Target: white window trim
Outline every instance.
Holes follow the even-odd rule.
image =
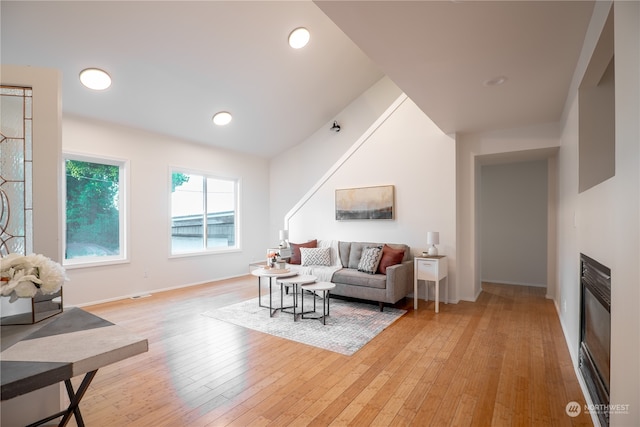
[[[241,252],[240,202],[241,186],[241,178],[232,176],[227,176],[212,172],[189,168],[174,166],[170,166],[168,172],[168,184],[167,188],[168,198],[168,250],[169,258],[180,258],[207,255],[224,254]],[[182,173],[186,174],[199,175],[206,179],[215,179],[231,181],[235,182],[235,198],[234,202],[235,220],[235,246],[231,247],[227,247],[207,248],[205,243],[203,250],[173,253],[171,233],[172,223],[172,202],[171,197],[172,177],[173,173]]]
[[[62,244],[61,253],[64,267],[68,269],[74,269],[117,264],[129,263],[129,210],[130,202],[129,204],[130,161],[126,159],[107,156],[68,151],[63,151],[62,160],[62,210],[61,214],[62,222]],[[65,252],[66,244],[66,219],[66,195],[67,191],[66,182],[66,160],[73,160],[119,166],[120,170],[119,209],[119,234],[121,253],[115,256],[93,257],[80,258],[67,260]]]

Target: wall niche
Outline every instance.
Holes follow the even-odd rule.
[[[579,192],[585,191],[601,183],[615,175],[615,87],[614,42],[614,20],[612,7],[593,54],[580,85],[578,93],[579,117]]]

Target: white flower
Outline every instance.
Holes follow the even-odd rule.
[[[0,294],[4,296],[11,296],[10,302],[14,301],[18,298],[31,298],[38,294],[53,294],[59,291],[62,285],[67,279],[64,268],[61,265],[42,255],[38,254],[23,255],[12,253],[0,259]]]
[[[32,282],[28,281],[22,281],[18,282],[14,289],[14,293],[11,295],[10,302],[14,302],[18,298],[32,298],[38,293],[38,289]]]

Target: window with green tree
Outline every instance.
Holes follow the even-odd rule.
[[[210,251],[223,251],[237,248],[238,233],[237,220],[237,203],[238,181],[234,179],[222,178],[184,171],[172,171],[171,176],[172,191],[171,200],[171,251],[173,255]]]
[[[125,260],[123,192],[124,162],[70,155],[65,155],[65,226],[65,264],[70,265],[119,260]]]

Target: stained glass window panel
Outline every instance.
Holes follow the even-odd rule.
[[[24,254],[33,252],[32,231],[32,119],[32,89],[6,86],[0,86],[0,237],[0,255],[5,255],[9,253],[20,253]]]

